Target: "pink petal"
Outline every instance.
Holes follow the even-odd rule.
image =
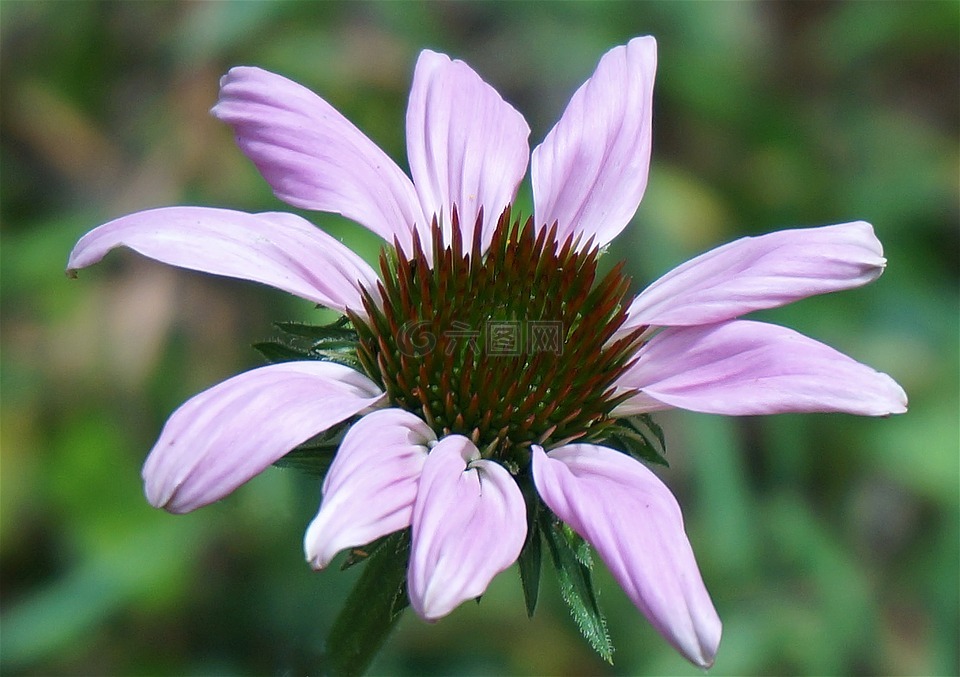
[[[342,549],[365,545],[380,537],[410,526],[418,484],[429,445],[436,442],[436,435],[423,421],[411,413],[397,409],[385,409],[368,414],[350,428],[343,440],[325,479],[320,510],[308,528],[304,541],[306,556],[315,569],[325,568]]]
[[[721,637],[721,623],[703,583],[694,555],[685,533],[680,508],[670,491],[649,469],[625,454],[596,445],[576,444],[555,449],[547,454],[538,446],[532,447],[532,468],[534,480],[541,498],[558,517],[594,547],[628,596],[665,638],[689,660],[702,667],[709,667],[713,662]]]
[[[518,186],[526,171],[529,154],[528,142],[529,128],[521,115],[507,103],[466,64],[429,50],[423,50],[418,60],[411,89],[406,124],[408,155],[412,174],[425,216],[429,219],[436,215],[441,219],[449,242],[452,205],[457,206],[465,243],[469,246],[479,210],[483,208],[483,246],[489,244],[494,226],[503,209],[512,202]]]
[[[558,234],[561,241],[571,234],[583,234],[585,239],[594,236],[596,244],[604,245],[616,236],[634,216],[646,187],[651,148],[652,96],[656,65],[656,43],[653,37],[634,38],[625,46],[616,47],[603,56],[593,76],[576,91],[560,120],[532,154],[531,169],[537,227],[548,227],[558,221]]]
[[[747,415],[798,412],[843,412],[862,415],[878,416],[905,412],[907,405],[906,394],[892,378],[852,359],[825,345],[784,327],[754,321],[731,321],[708,326],[668,328],[659,333],[639,351],[639,360],[619,379],[618,387],[639,389],[641,396],[618,407],[614,414],[626,415],[670,406],[701,412],[734,415]]]
[[[221,80],[220,98],[212,113],[234,128],[238,145],[255,164],[279,198],[297,207],[341,214],[365,226],[391,243],[396,235],[406,247],[410,242],[410,232],[423,218],[412,183],[399,167],[374,143],[325,101],[306,88],[281,76],[254,67],[234,67]]]
[[[511,565],[518,557],[526,535],[526,519],[524,499],[514,479],[503,467],[492,461],[482,460],[476,447],[464,436],[450,436],[443,439],[430,453],[424,466],[413,514],[412,551],[408,579],[408,591],[413,609],[426,620],[435,620],[449,613],[462,602],[482,594],[494,576]]]
[[[362,374],[339,364],[317,361],[276,364],[252,370],[229,379],[191,398],[173,413],[164,427],[143,468],[146,496],[151,504],[175,513],[188,512],[224,497],[304,441],[378,402],[382,397],[379,387]]]
[[[860,221],[825,227],[780,231],[757,237],[743,238],[707,252],[673,269],[644,290],[633,302],[621,332],[643,325],[678,326],[705,324],[731,319],[756,310],[781,306],[809,296],[861,286],[878,278],[885,267],[882,247],[870,224]]]
[[[377,276],[364,261],[341,243],[298,216],[282,213],[251,214],[237,211],[197,207],[168,207],[139,212],[112,221],[90,231],[79,240],[68,260],[68,273],[97,263],[113,248],[126,246],[150,258],[179,267],[264,283],[342,312],[345,308],[362,309],[360,288],[376,289]]]

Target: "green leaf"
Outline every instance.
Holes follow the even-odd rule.
[[[354,417],[340,423],[304,442],[272,464],[278,467],[295,469],[322,480],[326,475],[329,468],[346,432],[358,418]]]
[[[268,341],[255,344],[252,346],[271,363],[277,363],[293,361],[315,360],[335,362],[362,372],[362,367],[356,353],[354,343],[344,347],[330,348],[321,348],[313,347],[305,348],[277,341]]]
[[[355,330],[345,326],[348,322],[347,318],[341,317],[338,321],[327,325],[311,325],[293,322],[275,322],[274,326],[287,334],[310,339],[316,344],[343,343],[351,343],[356,344],[358,336]]]
[[[666,454],[666,445],[664,433],[662,427],[654,421],[651,415],[647,414],[640,414],[626,419],[635,429],[643,434],[652,433],[658,445],[658,453],[662,454]]]
[[[340,568],[343,571],[365,561],[386,545],[387,545],[391,536],[384,536],[362,547],[356,547],[351,549]]]
[[[276,322],[275,326],[284,333],[280,338],[255,344],[254,348],[260,352],[267,360],[273,363],[306,360],[318,360],[335,362],[362,372],[362,367],[357,354],[359,340],[355,329],[345,326],[350,323],[347,318],[342,317],[334,323],[318,326],[292,322]]]
[[[665,466],[669,465],[665,457],[666,450],[664,434],[661,427],[647,414],[643,414],[618,420],[606,430],[604,443],[612,448],[622,451],[640,460]]]
[[[333,452],[331,452],[327,455],[320,455],[312,451],[296,448],[272,464],[277,467],[294,469],[303,472],[308,475],[321,479],[325,477],[332,462]]]
[[[357,356],[356,351],[352,349],[346,350],[342,349],[332,350],[318,350],[320,349],[309,352],[309,359],[334,362],[346,366],[363,373],[362,364]]]
[[[540,578],[542,569],[541,556],[542,545],[538,520],[539,500],[530,482],[521,484],[526,502],[527,510],[527,523],[528,527],[526,539],[518,559],[518,566],[528,617],[533,617],[538,599]]]
[[[592,562],[589,552],[589,546],[571,530],[544,511],[541,515],[541,530],[545,538],[557,571],[561,594],[581,632],[594,649],[603,659],[612,664],[613,645],[608,633],[605,619],[600,609],[593,587],[591,572]]]
[[[259,352],[268,362],[277,363],[310,359],[309,353],[276,341],[254,343],[253,348]]]
[[[592,571],[593,565],[593,561],[592,552],[589,544],[575,533],[571,527],[560,521],[559,526],[567,542],[569,543],[574,555],[579,562],[590,571]]]
[[[384,544],[367,557],[363,572],[347,599],[327,638],[325,646],[325,673],[348,676],[364,674],[409,603],[405,585],[410,546],[410,532],[406,530],[386,537]]]

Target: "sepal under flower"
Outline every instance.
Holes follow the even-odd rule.
[[[712,665],[721,637],[721,623],[705,588],[684,528],[680,509],[670,490],[645,466],[622,453],[596,445],[572,444],[546,452],[536,444],[532,449],[532,472],[537,489],[545,504],[562,520],[594,547],[626,594],[666,639],[691,661],[704,668]]]

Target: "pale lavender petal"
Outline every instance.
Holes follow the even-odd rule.
[[[528,138],[530,130],[523,117],[465,63],[425,49],[418,59],[411,89],[406,121],[407,147],[411,171],[425,216],[429,219],[436,215],[441,219],[449,243],[451,208],[456,204],[465,241],[469,247],[479,210],[483,208],[483,246],[489,244],[494,226],[503,209],[512,202],[519,184],[525,173],[529,156]]]
[[[341,214],[363,225],[392,243],[395,236],[408,247],[412,230],[423,218],[412,182],[380,148],[324,100],[306,88],[284,77],[254,67],[234,67],[222,78],[219,101],[212,111],[215,116],[233,127],[239,147],[253,161],[279,198],[297,207]]]
[[[672,270],[645,289],[632,303],[621,332],[644,325],[665,326],[683,326],[713,323],[734,318],[756,310],[777,307],[813,295],[853,288],[869,283],[879,277],[885,266],[882,247],[869,223],[860,221],[816,228],[786,230],[755,237],[743,238],[704,253]]]
[[[544,502],[557,516],[594,547],[626,594],[666,639],[689,660],[702,667],[708,667],[713,663],[721,635],[721,623],[704,585],[693,553],[685,532],[680,507],[667,487],[641,463],[622,453],[596,445],[576,444],[558,448],[546,454],[538,445],[532,448],[532,472],[537,489]]]
[[[368,544],[378,538],[410,526],[419,480],[429,445],[436,442],[436,435],[421,419],[410,413],[399,409],[385,409],[368,414],[350,428],[339,448],[324,481],[322,502],[318,513],[309,526],[304,539],[306,557],[315,569],[325,568],[342,549]]]
[[[613,49],[604,55],[592,77],[577,90],[560,120],[532,154],[531,171],[537,227],[550,227],[556,220],[561,241],[571,234],[583,234],[585,240],[593,236],[596,244],[605,245],[620,232],[634,216],[646,188],[651,148],[652,96],[656,66],[656,43],[653,37],[641,37]]]
[[[639,352],[639,360],[621,376],[616,385],[641,391],[638,397],[619,406],[614,414],[626,415],[668,407],[676,407],[700,412],[733,415],[747,415],[798,412],[843,412],[860,415],[879,416],[906,412],[907,398],[902,388],[890,377],[856,361],[825,345],[784,327],[754,321],[731,321],[714,325],[668,328],[653,337]]]
[[[353,369],[331,362],[305,361],[276,364],[251,370],[227,380],[191,398],[173,413],[164,427],[143,468],[146,496],[151,504],[175,513],[188,512],[224,497],[304,441],[378,402],[384,395],[371,380]]]
[[[413,513],[412,548],[408,580],[408,591],[412,607],[425,620],[435,620],[449,613],[462,602],[482,594],[494,576],[511,565],[518,557],[526,535],[526,517],[524,500],[516,482],[506,469],[492,461],[481,460],[478,449],[464,436],[445,437],[431,452],[425,462]]]
[[[263,283],[342,312],[347,308],[362,310],[360,288],[366,288],[375,293],[377,278],[370,266],[343,244],[298,216],[284,213],[253,214],[230,210],[196,207],[167,207],[139,212],[119,218],[92,230],[81,238],[69,256],[68,274],[98,262],[112,249],[123,246],[128,247],[148,257],[174,266]]]

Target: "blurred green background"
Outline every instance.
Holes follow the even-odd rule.
[[[869,219],[885,244],[889,270],[869,288],[809,300],[762,315],[838,347],[898,379],[912,398],[909,414],[886,420],[827,415],[735,419],[679,413],[658,416],[667,431],[670,469],[661,473],[684,505],[689,534],[726,629],[713,674],[958,674],[958,625],[958,399],[958,3],[303,3],[5,2],[0,6],[0,170],[2,174],[2,472],[0,476],[0,668],[5,674],[316,675],[321,642],[356,572],[312,573],[302,558],[301,537],[318,504],[319,487],[294,471],[271,469],[220,503],[183,517],[154,510],[143,500],[138,469],[167,415],[187,397],[260,361],[249,345],[272,335],[271,320],[318,319],[310,304],[258,286],[169,269],[124,252],[70,282],[62,273],[68,251],[83,231],[117,216],[158,205],[193,204],[252,210],[285,209],[208,111],[216,98],[218,77],[233,64],[259,65],[289,76],[318,91],[405,166],[403,119],[412,66],[421,47],[435,48],[466,60],[525,114],[538,144],[606,49],[648,32],[659,39],[653,162],[648,192],[634,223],[615,242],[611,259],[628,258],[637,288],[688,257],[732,238],[788,227]],[[373,667],[377,674],[699,674],[658,638],[603,569],[597,575],[617,653],[612,667],[600,661],[580,638],[546,569],[536,618],[527,620],[515,568],[499,576],[479,605],[470,602],[433,626],[408,613]],[[306,216],[372,258],[378,241],[361,228],[325,214]]]

